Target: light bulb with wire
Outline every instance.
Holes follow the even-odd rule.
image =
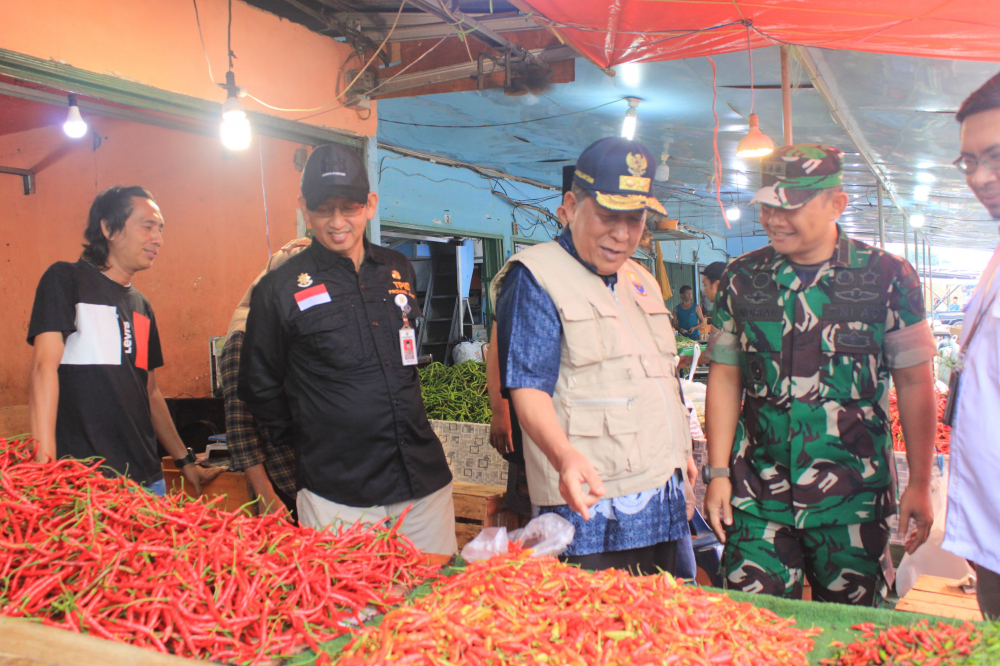
[[[746,24],[751,90],[751,103],[749,119],[749,130],[746,136],[738,143],[736,155],[742,158],[766,156],[774,151],[774,142],[759,129],[758,117],[754,112],[755,91],[752,52],[750,37],[750,25]]]
[[[731,222],[734,222],[739,220],[741,216],[741,212],[739,208],[734,206],[726,210],[725,213],[727,220]]]
[[[670,170],[667,162],[669,158],[669,154],[665,152],[660,155],[660,161],[657,166],[654,177],[656,181],[664,182],[669,180],[670,174]]]
[[[910,226],[914,228],[920,228],[924,226],[925,222],[925,216],[921,213],[916,213],[911,215],[909,219]]]
[[[81,138],[88,132],[88,124],[83,120],[74,94],[68,95],[68,102],[69,106],[67,119],[63,125],[64,133],[71,138]]]
[[[640,98],[632,97],[626,97],[629,107],[625,114],[622,127],[621,136],[629,140],[633,140],[634,138],[637,122],[637,107],[641,100]]]
[[[233,72],[229,71],[226,76],[227,80],[226,86],[228,93],[222,108],[222,121],[220,129],[222,143],[227,149],[236,151],[247,149],[251,143],[252,133],[245,109],[237,97],[239,89],[235,84],[235,78]]]

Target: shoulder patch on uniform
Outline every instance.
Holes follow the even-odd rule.
[[[631,282],[637,293],[641,295],[646,295],[646,290],[644,286],[639,278],[635,273],[631,271],[627,271],[627,274]]]
[[[305,288],[310,286],[314,283],[311,277],[308,273],[302,273],[298,275],[297,282],[297,286],[300,288]]]

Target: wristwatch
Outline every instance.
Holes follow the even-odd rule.
[[[720,468],[712,467],[707,465],[702,468],[702,479],[706,486],[715,478],[730,478],[730,471],[728,467]]]
[[[174,462],[177,469],[181,469],[189,464],[195,463],[197,459],[194,453],[190,447],[185,450],[187,450],[187,455],[183,458],[180,459],[174,458]]]

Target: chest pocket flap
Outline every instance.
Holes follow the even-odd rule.
[[[661,353],[677,356],[676,337],[670,319],[669,311],[663,302],[658,299],[649,297],[636,297],[635,301],[646,314],[646,318],[652,335]]]
[[[598,327],[594,310],[588,301],[581,299],[568,299],[559,306],[563,329],[562,354],[572,366],[578,367],[600,362],[603,357]]]
[[[354,306],[349,303],[338,304],[335,309],[324,309],[300,318],[296,322],[296,327],[305,344],[307,350],[323,363],[339,370],[357,367],[364,360],[360,338],[360,331]]]

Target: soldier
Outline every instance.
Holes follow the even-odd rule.
[[[762,161],[762,187],[752,201],[761,204],[760,220],[772,244],[736,259],[722,275],[710,339],[711,362],[706,407],[709,416],[706,512],[720,540],[726,542],[723,568],[729,586],[746,591],[801,599],[804,577],[809,580],[815,600],[874,606],[886,590],[880,562],[889,541],[889,517],[896,513],[893,458],[887,423],[887,393],[890,374],[896,387],[909,464],[909,485],[899,501],[900,531],[905,533],[912,517],[917,525],[905,544],[911,554],[927,538],[932,521],[930,481],[937,413],[930,362],[936,351],[925,315],[917,274],[907,261],[848,237],[836,222],[849,201],[841,186],[842,154],[838,149],[811,143],[781,148]]]

